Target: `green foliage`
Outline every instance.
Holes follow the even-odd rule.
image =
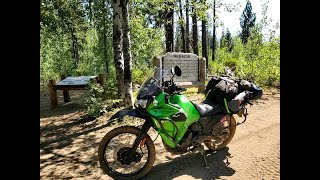
[[[71,71],[72,63],[72,58],[71,53],[68,53],[68,44],[66,40],[68,38],[63,34],[53,34],[49,32],[46,32],[46,29],[41,29],[40,38],[40,76],[41,84],[45,85],[47,84],[49,79],[55,79],[55,80],[59,79],[61,73],[62,74],[67,74]]]
[[[104,72],[103,65],[104,63],[98,48],[98,43],[99,39],[96,29],[92,28],[85,32],[84,34],[85,40],[84,38],[84,43],[83,50],[80,57],[83,60],[79,62],[77,70],[76,69],[77,74],[82,75],[90,75],[94,74],[95,75],[101,73],[99,72]]]
[[[40,79],[41,85],[46,85],[49,79],[59,80],[60,74],[67,74],[68,76],[91,75],[96,75],[104,72],[108,69],[108,79],[115,81],[115,76],[110,76],[114,70],[113,59],[112,36],[112,8],[110,1],[102,0],[81,1],[75,0],[66,1],[62,0],[53,1],[41,0],[40,27]],[[130,33],[132,42],[131,49],[133,57],[133,82],[140,84],[143,78],[143,72],[152,67],[152,58],[157,55],[163,54],[164,50],[164,45],[163,41],[164,31],[161,27],[153,27],[155,20],[155,16],[162,7],[157,6],[165,3],[158,1],[132,1],[130,8],[130,23],[131,29]],[[72,48],[73,42],[69,26],[72,27],[76,35],[79,48],[79,62],[76,68],[74,68],[74,60]],[[91,7],[88,3],[91,2]]]
[[[89,83],[89,87],[87,91],[83,94],[80,101],[82,105],[84,105],[86,109],[85,110],[88,115],[95,117],[99,116],[108,110],[111,110],[114,106],[117,101],[113,101],[114,97],[116,97],[117,93],[117,90],[115,82],[114,82],[112,78],[108,79],[105,85],[101,86],[100,84],[94,83]]]
[[[133,82],[132,80],[133,85],[137,84],[142,85],[142,84],[147,77],[148,74],[149,76],[150,72],[151,74],[152,68],[143,68],[145,69],[138,68],[134,68],[132,74]]]
[[[40,85],[47,85],[49,79],[60,80],[60,73],[68,76],[107,74],[107,81],[105,87],[91,87],[84,104],[90,114],[99,114],[112,105],[110,100],[117,96],[115,69],[113,61],[112,20],[112,10],[111,1],[103,0],[59,0],[55,1],[49,0],[41,0],[40,23]],[[280,46],[279,37],[275,37],[275,31],[280,25],[276,24],[267,34],[262,34],[262,30],[270,23],[266,15],[267,5],[263,8],[263,20],[255,25],[255,17],[249,0],[241,18],[242,30],[241,34],[231,34],[228,29],[224,32],[220,42],[220,48],[218,48],[218,39],[216,39],[215,61],[211,61],[213,38],[211,32],[206,35],[211,48],[208,52],[209,58],[209,74],[221,74],[226,66],[236,66],[236,76],[244,78],[248,78],[263,86],[278,85],[280,81]],[[164,4],[165,0],[136,0],[130,2],[130,22],[131,50],[133,59],[132,66],[132,83],[141,85],[151,70],[153,57],[165,54],[165,35],[163,25],[164,13],[169,3]],[[211,2],[195,1],[190,0],[189,4],[194,7],[198,20],[204,19],[208,21],[208,27],[212,27],[212,17],[206,18],[206,10],[213,7]],[[74,37],[77,38],[79,61],[75,68],[74,64],[73,43],[75,42]],[[222,1],[216,1],[216,8],[227,6]],[[181,29],[177,28],[177,38],[180,38]],[[179,5],[173,7],[175,11],[179,12]],[[243,44],[243,37],[247,37],[247,44]],[[178,49],[181,49],[182,41],[179,39]],[[236,6],[230,6],[229,10],[235,10]],[[201,42],[199,42],[199,54],[201,54]],[[192,15],[190,6],[188,15]],[[222,23],[216,21],[216,25]]]
[[[230,32],[228,28],[227,29],[225,34],[223,30],[222,35],[220,42],[220,47],[223,48],[225,47],[230,52],[232,51],[233,47],[232,37]]]
[[[255,83],[261,86],[280,86],[280,36],[276,36],[275,33],[279,28],[279,24],[277,23],[269,29],[268,34],[262,33],[271,22],[271,19],[268,19],[266,12],[268,7],[266,3],[264,3],[262,9],[263,9],[261,21],[255,24],[255,15],[252,11],[251,3],[248,0],[246,7],[240,19],[242,25],[246,24],[246,28],[243,28],[241,32],[233,37],[231,37],[232,49],[228,49],[226,41],[226,33],[223,31],[220,41],[220,48],[217,48],[215,52],[215,61],[209,61],[209,73],[215,75],[219,75],[224,72],[225,67],[229,67],[236,66],[236,77],[252,80]],[[243,35],[247,33],[247,40],[245,44]]]
[[[242,29],[242,30],[240,34],[240,38],[241,36],[242,43],[246,44],[250,35],[251,29],[255,24],[256,17],[255,13],[252,12],[252,9],[251,2],[248,0],[246,4],[245,8],[240,18],[240,25]]]
[[[106,105],[104,104],[105,98],[103,95],[105,91],[103,87],[98,84],[94,83],[93,82],[90,86],[89,90],[87,91],[86,92],[81,99],[81,104],[83,104],[86,108],[86,112],[91,116],[96,117],[100,116],[100,114],[105,112],[105,107]]]
[[[261,35],[258,31],[256,35],[252,34],[248,40],[247,44],[243,45],[241,41],[240,37],[234,37],[234,47],[231,52],[226,48],[220,48],[216,50],[216,61],[209,61],[209,69],[211,74],[215,75],[219,75],[224,72],[225,67],[231,67],[236,66],[236,76],[240,78],[252,80],[252,81],[261,86],[278,86],[280,83],[280,46],[279,37],[274,38],[270,41],[266,42],[261,41]]]
[[[238,66],[237,65],[238,61],[235,59],[230,59],[226,60],[223,64],[225,64],[223,65],[230,68]]]
[[[146,22],[145,16],[146,15],[141,12],[137,11],[137,12],[132,13],[130,21],[130,26],[135,28],[131,29],[130,33],[132,40],[132,44],[131,49],[132,47],[133,61],[133,68],[137,67],[141,68],[142,67],[150,67],[152,64],[152,58],[157,55],[161,54],[164,50],[163,43],[161,38],[165,35],[163,29],[157,28],[148,27],[147,20]]]

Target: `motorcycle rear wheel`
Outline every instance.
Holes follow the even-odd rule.
[[[232,116],[227,116],[227,120],[229,124],[231,123],[230,127],[228,128],[229,132],[229,136],[225,139],[224,138],[223,142],[217,145],[213,142],[206,142],[204,143],[207,148],[209,148],[209,149],[214,151],[222,149],[231,141],[236,131],[236,121],[234,117]]]

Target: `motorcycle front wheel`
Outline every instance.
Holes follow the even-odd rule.
[[[142,141],[146,141],[142,147],[139,145],[136,151],[134,159],[131,163],[126,163],[125,160],[127,154],[129,150],[132,146],[135,140],[141,132],[139,128],[131,126],[123,126],[114,129],[107,133],[104,137],[100,143],[98,151],[98,157],[99,163],[104,172],[114,179],[139,179],[150,171],[152,167],[155,160],[155,145],[148,134]]]
[[[223,137],[216,137],[215,141],[207,142],[204,143],[206,147],[210,149],[211,150],[219,150],[225,147],[232,139],[236,131],[236,121],[234,117],[232,116],[227,116],[227,121],[230,125],[228,129],[227,130],[226,134],[223,135]],[[218,141],[216,140],[217,138],[218,140]]]

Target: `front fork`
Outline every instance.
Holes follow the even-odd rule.
[[[138,147],[140,143],[143,139],[144,138],[146,137],[147,133],[152,125],[152,123],[151,119],[146,119],[146,120],[141,129],[141,132],[135,140],[134,144],[133,145],[130,150],[129,149],[128,156],[126,158],[126,162],[129,164],[134,160],[135,154]]]

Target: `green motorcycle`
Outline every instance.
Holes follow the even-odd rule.
[[[109,121],[126,116],[132,116],[146,120],[141,128],[130,126],[124,126],[118,127],[108,132],[104,137],[100,143],[98,151],[98,157],[100,165],[104,172],[115,179],[139,179],[150,171],[155,160],[155,147],[153,141],[147,133],[151,127],[155,129],[161,137],[164,146],[166,150],[174,154],[181,154],[189,152],[201,152],[206,166],[208,165],[205,157],[203,144],[211,150],[218,150],[223,148],[230,142],[234,135],[236,130],[236,126],[246,121],[247,113],[245,106],[252,99],[252,94],[248,88],[227,102],[226,99],[224,105],[214,103],[207,98],[201,104],[196,104],[188,100],[186,96],[181,94],[185,89],[177,86],[172,79],[176,76],[181,76],[181,69],[177,66],[171,70],[170,80],[164,81],[164,77],[168,73],[164,70],[155,67],[153,73],[145,80],[138,93],[134,109],[128,109],[120,110],[109,119]],[[237,114],[245,117],[244,121],[240,123],[235,121],[233,114]]]

